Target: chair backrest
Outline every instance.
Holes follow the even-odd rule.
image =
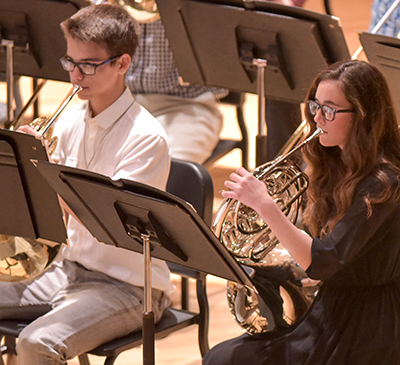
[[[212,222],[214,192],[212,179],[207,169],[202,165],[192,162],[172,158],[170,174],[166,191],[184,200],[192,205],[203,220],[210,226]],[[189,287],[188,278],[194,278],[198,279],[198,284],[201,283],[197,288],[197,295],[201,308],[202,323],[200,327],[199,338],[200,347],[204,355],[208,350],[208,305],[205,290],[205,276],[192,270],[173,263],[168,263],[171,272],[182,276],[181,281],[181,309],[189,310]]]
[[[209,226],[211,225],[213,210],[213,204],[214,192],[212,179],[209,173],[205,167],[196,163],[172,158],[171,169],[166,191],[190,203]]]

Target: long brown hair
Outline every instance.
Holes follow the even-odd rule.
[[[310,179],[310,185],[307,191],[308,203],[304,213],[304,220],[313,236],[323,236],[330,233],[335,225],[343,216],[352,203],[357,185],[369,175],[375,175],[383,185],[379,194],[364,197],[368,210],[368,215],[372,213],[373,205],[391,198],[395,194],[398,198],[398,184],[393,185],[393,180],[388,177],[388,170],[400,176],[400,133],[391,96],[388,85],[384,77],[376,67],[364,61],[347,61],[337,63],[320,73],[316,78],[310,88],[306,100],[314,100],[318,86],[322,80],[336,80],[340,82],[344,94],[354,110],[352,123],[343,152],[338,146],[332,147],[323,147],[316,138],[303,148],[303,154],[308,164],[307,173]],[[312,131],[315,130],[315,123],[312,115],[307,109],[305,114]]]

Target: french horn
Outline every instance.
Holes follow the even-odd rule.
[[[61,243],[38,239],[37,240],[21,237],[0,234],[0,281],[20,281],[35,277],[45,271],[58,254],[61,247]],[[76,85],[52,117],[44,117],[36,118],[30,125],[42,136],[49,142],[48,150],[50,155],[57,146],[57,137],[52,137],[54,124],[62,112],[76,93],[80,91],[81,87]]]
[[[228,304],[231,312],[236,321],[249,333],[260,333],[289,326],[307,310],[318,288],[317,283],[309,279],[304,271],[293,259],[280,243],[274,234],[258,213],[251,208],[234,199],[225,198],[215,216],[212,228],[219,239],[240,264],[250,268],[251,273],[259,283],[264,292],[263,298],[270,298],[262,301],[260,294],[251,288],[239,286],[236,282],[228,282],[227,289]],[[295,163],[288,160],[306,144],[324,132],[318,128],[307,138],[287,153],[256,168],[252,174],[258,179],[264,182],[269,193],[287,217],[293,224],[297,223],[304,193],[308,186],[308,177]]]
[[[57,120],[59,116],[75,95],[81,90],[81,86],[75,84],[71,92],[64,100],[61,105],[53,115],[52,117],[39,117],[29,124],[35,129],[35,130],[49,142],[48,149],[50,155],[53,153],[57,146],[58,142],[58,137],[53,137],[54,125],[55,121]]]

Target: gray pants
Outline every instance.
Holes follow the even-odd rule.
[[[17,352],[20,365],[45,365],[66,364],[67,361],[104,343],[141,327],[144,295],[143,288],[131,285],[112,278],[104,274],[88,270],[74,262],[65,260],[53,263],[50,268],[37,278],[16,283],[0,282],[0,319],[34,319],[34,321],[21,332],[17,346]],[[169,303],[169,299],[161,291],[153,289],[153,310],[156,322],[161,318],[163,310]]]

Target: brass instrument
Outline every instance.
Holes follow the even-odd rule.
[[[311,293],[306,295],[301,286],[301,281],[308,279],[306,274],[280,244],[277,238],[256,211],[234,199],[226,198],[222,203],[215,217],[212,229],[220,240],[241,264],[252,267],[265,267],[271,275],[280,275],[284,272],[292,277],[292,282],[280,282],[280,292],[285,291],[294,301],[294,314],[282,313],[286,323],[291,324],[300,315],[299,310],[296,314],[296,308],[302,307],[301,312],[308,308]],[[323,133],[321,129],[317,129],[314,133],[286,154],[255,169],[252,175],[265,183],[269,193],[290,221],[295,225],[302,202],[302,197],[308,186],[308,178],[295,163],[287,161],[291,156],[311,140]],[[266,308],[263,309],[266,316],[262,315],[262,306],[257,294],[249,288],[240,287],[235,283],[229,281],[227,291],[230,309],[234,317],[245,330],[250,333],[258,333],[267,331],[278,326],[279,318]],[[279,281],[279,277],[271,277],[272,283]]]
[[[158,11],[157,5],[155,0],[88,0],[92,5],[97,5],[103,3],[109,3],[118,5],[122,7],[139,23],[143,24],[155,22],[156,20],[160,19],[160,15]]]
[[[75,84],[72,92],[66,98],[56,112],[52,117],[37,117],[34,121],[30,123],[30,126],[34,128],[40,135],[47,139],[49,143],[48,150],[50,155],[53,153],[57,146],[58,141],[57,137],[53,137],[54,123],[58,118],[61,113],[69,103],[74,96],[81,90],[81,86]]]
[[[47,269],[59,252],[61,247],[61,243],[39,239],[37,240],[0,234],[0,281],[19,281],[35,277]],[[40,134],[49,140],[49,153],[53,152],[56,146],[57,138],[52,136],[54,122],[55,122],[60,114],[65,108],[72,98],[82,87],[76,85],[73,89],[72,93],[67,97],[51,118],[47,117],[37,118],[30,125]]]

